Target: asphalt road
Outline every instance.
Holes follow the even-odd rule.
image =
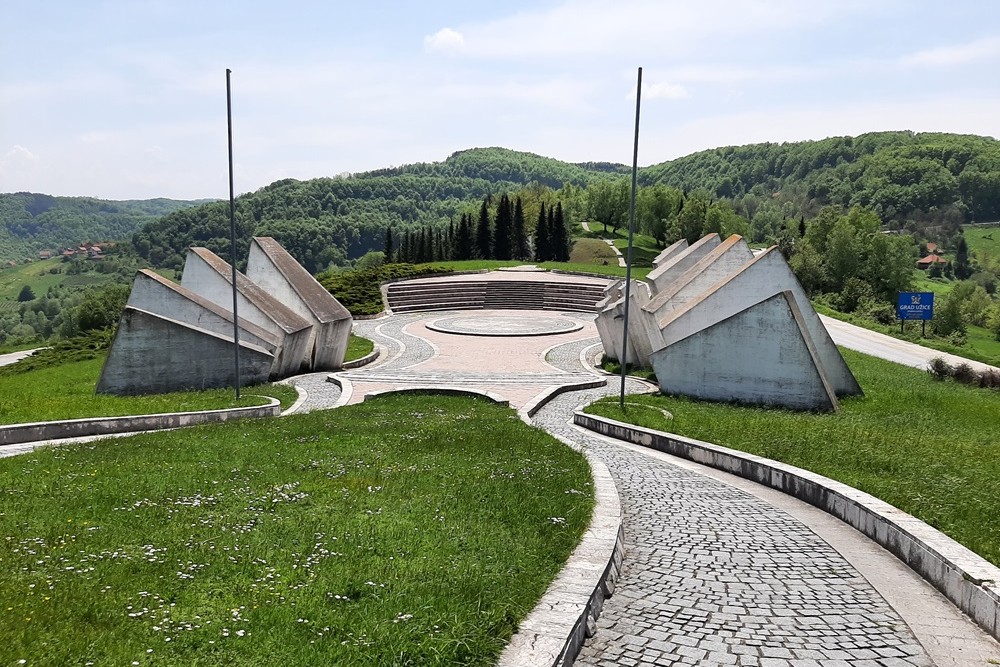
[[[867,354],[908,366],[926,370],[931,359],[938,357],[945,359],[949,364],[967,363],[977,370],[1000,370],[996,367],[904,341],[854,325],[821,315],[821,319],[836,344]]]
[[[30,356],[40,348],[27,350],[4,354],[0,355],[0,366],[9,365],[29,356]]]

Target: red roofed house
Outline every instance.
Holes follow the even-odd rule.
[[[925,270],[937,264],[943,265],[948,263],[948,261],[939,255],[933,253],[917,261],[916,265],[918,269]]]

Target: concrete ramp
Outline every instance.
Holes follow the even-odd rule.
[[[335,370],[341,368],[345,356],[353,320],[349,311],[323,287],[279,244],[272,237],[254,237],[251,243],[247,268],[247,277],[300,316],[312,324],[308,356],[312,370]]]
[[[658,293],[664,289],[674,280],[697,263],[702,258],[721,243],[719,235],[714,233],[705,236],[692,245],[675,253],[648,274],[646,280],[650,284],[652,293]]]
[[[242,273],[237,272],[237,301],[239,315],[279,337],[281,341],[279,354],[276,361],[278,376],[285,377],[298,373],[310,365],[310,344],[312,336],[312,324],[300,316]],[[230,265],[206,248],[194,247],[188,251],[183,272],[181,285],[223,308],[232,308],[232,272]]]
[[[652,355],[652,362],[662,391],[709,400],[742,402],[752,404],[775,405],[794,409],[832,411],[838,408],[837,398],[825,374],[811,337],[793,295],[788,291],[782,291],[669,344]]]
[[[97,393],[134,395],[235,386],[235,369],[232,338],[154,313],[128,306],[124,311],[97,386]],[[248,342],[240,342],[240,369],[241,383],[246,385],[263,383],[268,380],[274,357],[268,350]]]
[[[688,248],[689,245],[686,239],[680,239],[669,246],[658,254],[656,258],[652,261],[652,266],[656,268],[663,264],[676,254],[681,252]]]
[[[775,246],[751,260],[729,277],[715,284],[703,294],[680,309],[670,312],[658,321],[665,347],[736,314],[750,305],[760,302],[780,292],[788,291],[797,305],[805,327],[815,346],[821,364],[837,396],[858,395],[863,392],[810,303],[806,294],[789,266]]]

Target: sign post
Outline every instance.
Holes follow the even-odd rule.
[[[926,335],[925,327],[926,321],[933,318],[934,292],[899,292],[897,306],[897,316],[901,324],[901,334],[906,320],[920,320],[922,325],[922,336]]]

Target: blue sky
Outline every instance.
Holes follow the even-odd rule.
[[[232,68],[237,192],[252,191],[282,177],[305,179],[415,162],[444,160],[453,151],[479,146],[502,146],[571,161],[631,161],[636,66],[645,68],[639,164],[648,165],[716,146],[811,139],[891,129],[1000,135],[1000,4],[983,0],[923,1],[883,0],[669,0],[454,2],[298,2],[143,0],[0,0],[0,192],[29,191],[116,199],[228,197],[225,109],[225,68]]]

